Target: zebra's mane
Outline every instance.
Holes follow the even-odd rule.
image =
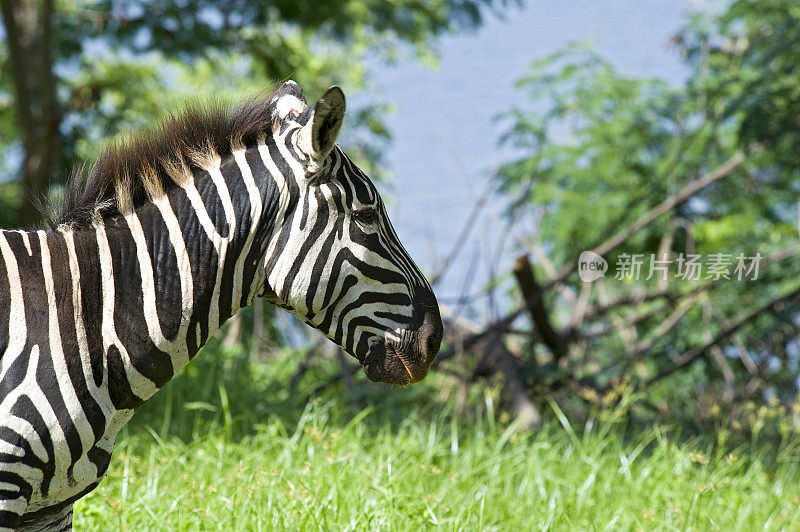
[[[144,203],[162,195],[170,188],[177,185],[188,176],[191,169],[206,166],[215,157],[225,158],[237,147],[252,143],[260,136],[272,128],[275,105],[272,91],[265,91],[233,107],[216,102],[188,105],[176,113],[171,113],[152,128],[130,134],[105,146],[99,157],[87,173],[82,165],[73,171],[67,183],[63,198],[60,202],[51,204],[44,209],[48,222],[53,228],[63,225],[74,227],[88,227],[99,217],[107,217],[127,213]]]

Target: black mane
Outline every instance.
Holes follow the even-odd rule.
[[[87,174],[82,166],[75,169],[68,180],[62,201],[46,208],[48,221],[53,228],[63,225],[74,227],[88,227],[97,216],[105,217],[123,213],[150,200],[153,189],[166,191],[175,184],[174,172],[170,176],[169,167],[197,167],[198,154],[214,153],[223,158],[231,154],[234,146],[250,144],[256,141],[259,136],[271,130],[275,105],[272,91],[266,91],[233,107],[216,102],[204,105],[188,105],[178,112],[169,115],[152,128],[133,133],[122,139],[108,144]],[[125,198],[125,204],[120,205],[120,197]]]

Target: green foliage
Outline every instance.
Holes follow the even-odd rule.
[[[629,78],[615,71],[614,67],[584,47],[575,47],[535,62],[518,85],[533,98],[532,110],[514,110],[508,117],[512,123],[504,141],[531,154],[502,168],[502,190],[513,197],[515,209],[533,205],[547,212],[540,226],[540,239],[554,244],[553,257],[560,266],[575,258],[575,249],[590,249],[688,183],[728,160],[738,150],[745,150],[753,138],[742,135],[743,122],[727,115],[709,116],[707,98],[697,97],[694,78],[687,87],[673,88],[658,80]],[[674,214],[643,230],[630,245],[638,252],[656,252],[660,238],[678,218],[695,226],[694,243],[701,254],[718,251],[755,253],[751,242],[767,242],[767,249],[795,238],[796,199],[789,192],[797,187],[797,169],[783,168],[771,147],[754,155],[747,166],[722,183],[713,185],[676,209]],[[722,87],[733,85],[716,80]]]
[[[677,37],[690,61],[695,64],[702,75],[695,77],[693,89],[699,94],[707,94],[707,111],[725,119],[730,119],[738,125],[738,134],[743,142],[761,142],[769,145],[774,164],[785,165],[784,171],[797,172],[800,160],[800,122],[800,88],[796,82],[800,73],[800,6],[789,0],[739,0],[732,3],[726,12],[717,20],[709,21],[699,17]]]
[[[449,30],[479,25],[483,10],[512,0],[403,0],[399,2],[348,0],[303,2],[234,0],[223,4],[206,0],[183,0],[116,2],[108,0],[56,1],[53,18],[53,62],[60,108],[64,168],[96,156],[100,141],[111,134],[152,123],[157,116],[189,97],[205,100],[222,96],[238,97],[255,92],[292,77],[304,88],[309,99],[319,97],[328,86],[338,83],[351,93],[370,88],[366,73],[366,59],[379,53],[386,61],[411,48],[423,59],[430,57],[432,37]],[[380,119],[386,107],[378,101],[351,108],[349,143],[367,171],[379,171],[381,148],[389,136]],[[0,32],[0,156],[11,146],[20,146],[4,31]],[[0,168],[0,181],[17,176],[18,168]]]
[[[9,182],[7,183],[0,183],[0,227],[8,227],[13,225],[14,220],[21,196],[21,188],[17,182]]]
[[[683,147],[676,135],[683,114],[680,95],[661,81],[628,78],[617,73],[611,65],[585,47],[575,46],[567,50],[536,61],[517,85],[531,97],[533,111],[515,110],[509,116],[513,124],[504,141],[531,154],[518,161],[505,165],[501,171],[503,190],[514,197],[514,208],[526,208],[532,204],[553,215],[544,217],[541,224],[541,237],[544,241],[570,243],[555,247],[553,257],[560,265],[573,258],[574,249],[589,249],[609,233],[609,228],[631,221],[644,212],[653,202],[675,188],[677,175],[686,180],[685,164],[677,168],[671,162]]]
[[[597,307],[610,298],[633,298],[634,304],[598,314],[565,334],[578,345],[570,362],[572,374],[581,377],[598,376],[601,386],[627,376],[641,382],[671,366],[677,356],[714,339],[734,319],[798,287],[796,260],[763,261],[757,281],[724,280],[709,288],[706,270],[699,281],[674,278],[678,254],[724,255],[773,257],[796,247],[800,173],[800,94],[797,83],[800,61],[800,11],[792,0],[735,1],[722,16],[696,16],[674,40],[692,72],[684,85],[674,87],[658,80],[625,76],[589,48],[578,45],[534,62],[518,85],[532,100],[508,114],[509,130],[503,141],[519,149],[524,155],[500,169],[501,190],[510,200],[510,216],[533,212],[542,217],[533,239],[540,242],[558,270],[576,264],[580,252],[600,245],[683,188],[723,166],[737,154],[745,154],[745,163],[647,224],[606,255],[612,273],[623,254],[642,254],[646,259],[639,281],[616,280],[609,274],[600,289],[589,290],[588,304]],[[800,303],[795,297],[745,324],[738,340],[720,342],[738,379],[750,379],[739,354],[743,348],[762,370],[769,365],[768,380],[782,396],[794,393],[799,356],[796,340],[796,326]],[[701,365],[689,390],[678,381],[687,374],[679,373],[656,399],[681,410],[686,393],[697,393],[697,382],[717,384],[721,377],[719,365]],[[646,280],[650,256],[666,250],[673,261],[665,297],[643,297],[658,291],[658,275]],[[545,302],[555,307],[554,316],[572,316],[575,302],[555,297]],[[566,289],[577,294],[583,288],[574,275],[566,280]],[[685,299],[689,293],[699,293],[697,299]]]

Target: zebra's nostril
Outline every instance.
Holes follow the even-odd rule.
[[[441,340],[438,335],[433,334],[427,337],[426,344],[426,350],[428,355],[431,356],[435,355],[439,351]]]
[[[439,310],[435,297],[432,292],[417,294],[414,300],[415,322],[419,324],[415,330],[417,354],[421,356],[421,363],[430,365],[436,355],[439,351],[443,335],[443,328]]]

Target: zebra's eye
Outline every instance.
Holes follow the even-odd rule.
[[[378,214],[376,208],[365,208],[352,211],[351,216],[355,219],[364,223],[369,224],[375,223],[378,219]]]

